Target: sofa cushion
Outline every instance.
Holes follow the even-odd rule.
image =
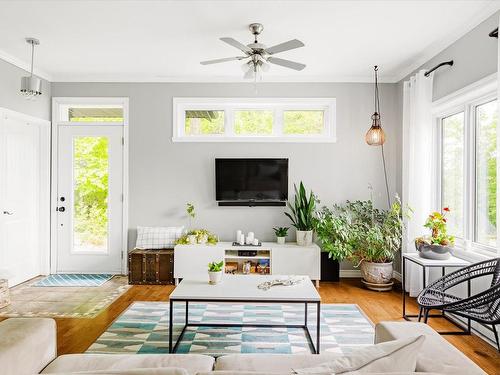
[[[271,372],[263,371],[259,372],[230,370],[231,371],[223,371],[201,372],[196,375],[294,375],[290,371],[284,372]],[[362,375],[441,375],[443,374],[433,373],[411,372],[391,372],[389,373],[386,372],[382,373],[366,373]]]
[[[70,354],[60,356],[46,367],[42,373],[48,373],[52,374],[85,371],[108,370],[118,370],[141,369],[158,368],[173,367],[186,369],[189,375],[204,371],[211,371],[214,363],[214,358],[206,355],[188,354]]]
[[[419,337],[401,339],[382,343],[361,348],[347,355],[341,356],[335,360],[321,364],[315,367],[298,369],[294,369],[295,374],[360,374],[373,373],[398,372],[415,372],[417,354],[425,340],[425,336],[418,336]]]
[[[336,361],[347,356],[340,354],[323,353],[318,355],[308,354],[237,354],[218,357],[215,366],[216,371],[254,372],[285,373],[289,374],[298,369],[308,369]],[[416,355],[413,355],[413,362],[403,370],[410,369],[407,371],[414,371],[415,365]],[[367,347],[358,349],[358,352],[363,352],[371,350],[377,346],[371,345]],[[400,347],[402,343],[396,343],[396,345],[388,344],[392,347]],[[415,345],[420,347],[423,338]],[[412,338],[412,343],[417,338]],[[381,347],[383,348],[387,346],[387,345]]]
[[[425,335],[426,339],[425,343],[419,352],[417,358],[416,371],[425,372],[434,372],[444,374],[469,375],[482,375],[487,374],[479,367],[434,330],[426,324],[413,322],[383,322],[376,325],[375,332],[375,343],[377,343],[420,335]]]
[[[92,371],[72,372],[58,373],[54,375],[85,375],[83,374],[90,375],[188,375],[188,373],[185,369],[172,367],[167,368],[148,368],[140,369],[118,370],[100,370]]]
[[[5,320],[0,323],[0,373],[3,375],[13,375],[38,373],[49,363],[55,358],[57,353],[56,334],[56,324],[53,319],[45,318],[15,318]]]

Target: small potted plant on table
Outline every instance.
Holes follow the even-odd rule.
[[[277,227],[273,228],[274,231],[277,239],[277,243],[280,244],[285,244],[285,240],[289,229],[288,227]]]
[[[212,262],[208,264],[209,285],[210,284],[214,285],[219,283],[222,279],[222,269],[224,264],[224,260],[219,262]]]
[[[434,212],[430,214],[424,226],[425,227],[431,229],[431,236],[423,236],[415,239],[415,246],[420,257],[435,260],[445,260],[450,257],[454,242],[454,237],[447,234],[447,222],[446,215],[451,211],[447,206],[440,212]]]

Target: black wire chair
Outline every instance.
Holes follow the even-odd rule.
[[[491,325],[495,338],[498,350],[500,351],[500,346],[498,334],[495,325],[500,323],[500,258],[488,260],[476,263],[446,275],[427,286],[419,295],[417,299],[420,308],[419,315],[419,322],[424,316],[424,323],[427,323],[430,310],[439,310],[443,312],[448,312],[480,323],[486,325]],[[448,293],[449,289],[458,285],[480,277],[488,276],[492,274],[492,281],[489,288],[481,292],[466,298],[459,297],[452,294]]]

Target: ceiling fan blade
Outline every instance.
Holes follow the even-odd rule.
[[[239,42],[233,38],[227,37],[221,37],[220,40],[248,54],[250,54],[254,51],[252,49],[245,45]]]
[[[201,65],[207,65],[214,64],[231,61],[237,60],[241,60],[249,57],[247,56],[239,56],[235,57],[232,57],[217,59],[205,61],[200,62]]]
[[[266,60],[270,63],[299,71],[303,70],[306,66],[305,64],[298,63],[293,61],[274,57],[270,57]]]
[[[293,39],[293,40],[288,41],[271,47],[266,49],[265,52],[266,52],[270,55],[281,52],[293,49],[299,48],[304,46],[304,43],[297,39]]]

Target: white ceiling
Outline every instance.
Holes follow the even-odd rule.
[[[377,1],[240,1],[236,0],[216,1],[121,1],[117,0],[101,1],[0,1],[0,58],[26,68],[29,58],[29,48],[23,38],[30,36],[42,40],[35,53],[36,72],[51,81],[152,82],[242,81],[241,62],[232,62],[209,66],[200,66],[199,61],[238,55],[238,51],[217,39],[228,35],[246,44],[253,40],[246,26],[252,22],[263,22],[265,29],[259,41],[269,46],[294,38],[300,39],[306,46],[296,50],[282,53],[278,56],[307,64],[303,71],[297,72],[274,65],[265,76],[265,81],[326,81],[363,82],[372,80],[372,65],[379,64],[382,81],[395,82],[443,49],[500,8],[500,2],[496,0],[440,1]]]

